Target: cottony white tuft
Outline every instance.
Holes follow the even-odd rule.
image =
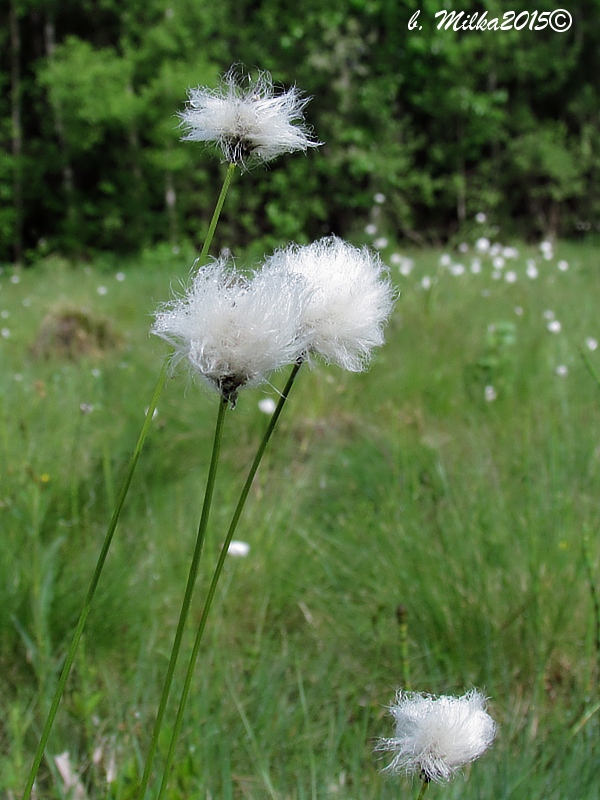
[[[295,87],[276,95],[269,72],[260,72],[256,80],[241,75],[239,67],[234,66],[224,75],[220,87],[214,90],[203,87],[189,90],[187,108],[179,114],[182,126],[187,130],[183,140],[214,142],[222,149],[225,160],[244,167],[248,161],[267,162],[282,154],[321,145],[304,123],[303,111],[310,98],[303,98],[301,92]]]
[[[379,255],[365,248],[359,249],[332,235],[306,246],[292,245],[275,253],[265,264],[265,271],[303,276],[312,292],[304,314],[304,326],[311,334],[310,351],[350,371],[360,371],[366,368],[373,348],[382,344],[384,340],[383,329],[393,307],[394,293]]]
[[[437,697],[415,693],[398,692],[396,702],[389,707],[396,724],[395,737],[379,741],[377,749],[392,752],[395,756],[385,770],[394,773],[419,774],[425,781],[446,782],[463,766],[480,757],[493,742],[496,732],[496,725],[485,709],[485,698],[477,690],[472,690],[462,697],[441,696]]]
[[[302,323],[308,293],[304,281],[293,275],[257,273],[250,279],[244,277],[223,258],[198,269],[186,295],[164,306],[157,314],[151,331],[175,346],[174,362],[187,358],[194,372],[234,405],[238,390],[245,386],[255,386],[265,382],[271,372],[296,361],[307,349],[309,340]]]

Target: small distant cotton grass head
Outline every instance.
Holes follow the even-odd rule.
[[[250,277],[243,276],[225,259],[221,258],[197,270],[187,294],[160,308],[151,331],[169,342],[175,349],[173,361],[187,360],[193,372],[234,406],[240,388],[259,385],[268,380],[270,373],[286,365],[296,362],[307,349],[309,338],[302,324],[304,310],[309,294],[304,282],[293,275],[256,273]]]
[[[265,271],[283,274],[290,273],[305,278],[311,293],[304,310],[304,326],[310,335],[309,352],[319,356],[329,363],[334,363],[347,370],[356,372],[364,370],[368,364],[374,347],[382,345],[384,341],[384,327],[393,307],[394,291],[379,255],[366,248],[357,248],[332,235],[306,246],[292,245],[277,252],[265,262]]]
[[[238,65],[234,65],[222,78],[220,86],[215,89],[201,87],[189,89],[186,109],[179,114],[181,125],[185,131],[184,140],[215,143],[222,151],[226,161],[245,168],[254,163],[267,162],[285,153],[306,150],[320,145],[304,122],[304,110],[309,100],[296,87],[276,93],[271,76],[268,72],[259,72],[255,80]]]
[[[390,706],[390,711],[395,721],[396,728],[394,737],[380,740],[376,750],[392,752],[393,758],[384,771],[394,774],[412,774],[420,776],[426,782],[447,782],[464,766],[480,757],[492,744],[496,734],[496,724],[486,710],[486,698],[475,689],[461,697],[445,696],[434,697],[426,694],[398,692],[395,703]]]

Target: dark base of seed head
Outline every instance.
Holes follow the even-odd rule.
[[[216,381],[216,385],[223,399],[229,403],[231,409],[234,409],[236,405],[239,389],[247,382],[247,378],[234,375],[228,375]]]

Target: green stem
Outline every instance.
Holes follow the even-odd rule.
[[[591,674],[591,682],[594,689],[597,689],[600,682],[600,597],[595,583],[592,559],[589,547],[589,543],[588,536],[584,534],[582,543],[583,547],[583,553],[587,579],[590,591],[593,609],[594,639],[593,648],[594,646],[595,659]]]
[[[183,715],[187,701],[197,657],[202,640],[208,616],[215,594],[217,586],[227,555],[229,546],[231,542],[248,496],[250,489],[264,453],[292,387],[302,363],[298,362],[293,368],[281,395],[277,406],[271,418],[249,471],[225,539],[213,576],[208,592],[189,663],[165,765],[160,791],[157,800],[162,800],[166,790],[177,741],[183,721]]]
[[[113,513],[102,548],[73,638],[68,651],[50,709],[32,765],[22,800],[30,800],[34,782],[42,760],[47,743],[66,684],[75,655],[92,603],[96,590],[129,487],[143,447],[157,403],[167,379],[167,367],[163,364],[144,423]],[[233,175],[236,165],[230,164],[223,183],[200,256],[200,261],[204,261],[208,253]]]
[[[209,227],[203,247],[199,257],[200,264],[203,264],[207,256],[224,203],[226,196],[232,180],[236,165],[230,162],[223,184]]]
[[[183,634],[188,615],[197,576],[200,559],[206,535],[207,526],[216,478],[225,414],[229,404],[227,399],[221,398],[219,406],[213,444],[213,448],[202,509],[195,546],[190,567],[182,606],[158,710],[141,783],[138,789],[138,798],[143,798],[147,787],[157,747],[161,727],[181,646]]]
[[[86,622],[122,509],[142,450],[146,439],[157,403],[167,379],[167,368],[164,364],[158,380],[134,451],[112,515],[94,572],[72,640],[70,644],[51,705],[34,758],[22,799],[29,800],[38,770],[42,761],[47,743],[66,684]]]
[[[430,781],[426,779],[423,779],[422,785],[419,794],[417,798],[417,800],[422,800],[427,790]]]
[[[580,346],[580,354],[586,368],[595,382],[599,389],[600,387],[600,377],[595,369],[592,364],[587,354],[584,349]]]
[[[409,657],[408,646],[408,612],[405,606],[401,604],[397,608],[396,612],[400,631],[401,676],[402,674],[403,686],[404,691],[411,691]]]

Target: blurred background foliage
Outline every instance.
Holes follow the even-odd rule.
[[[375,192],[386,194],[386,224],[395,238],[425,244],[451,240],[476,212],[485,211],[506,231],[529,237],[578,235],[600,221],[600,47],[600,0],[574,0],[567,5],[574,21],[570,30],[461,32],[437,29],[436,12],[443,8],[501,16],[507,5],[495,0],[343,0],[290,2],[279,0],[71,0],[8,0],[0,11],[0,140],[0,260],[27,263],[52,251],[80,257],[103,249],[125,254],[160,241],[199,243],[223,172],[218,160],[203,158],[200,145],[180,145],[176,112],[184,107],[188,86],[213,85],[233,62],[271,71],[276,85],[296,85],[313,97],[306,116],[324,145],[318,152],[284,158],[234,186],[219,234],[219,245],[270,248],[290,239],[306,241],[329,232],[351,237],[370,211]],[[530,2],[515,0],[510,6],[516,13],[533,10]],[[409,17],[420,8],[420,29],[408,30]],[[555,10],[555,0],[539,0],[537,12]]]

